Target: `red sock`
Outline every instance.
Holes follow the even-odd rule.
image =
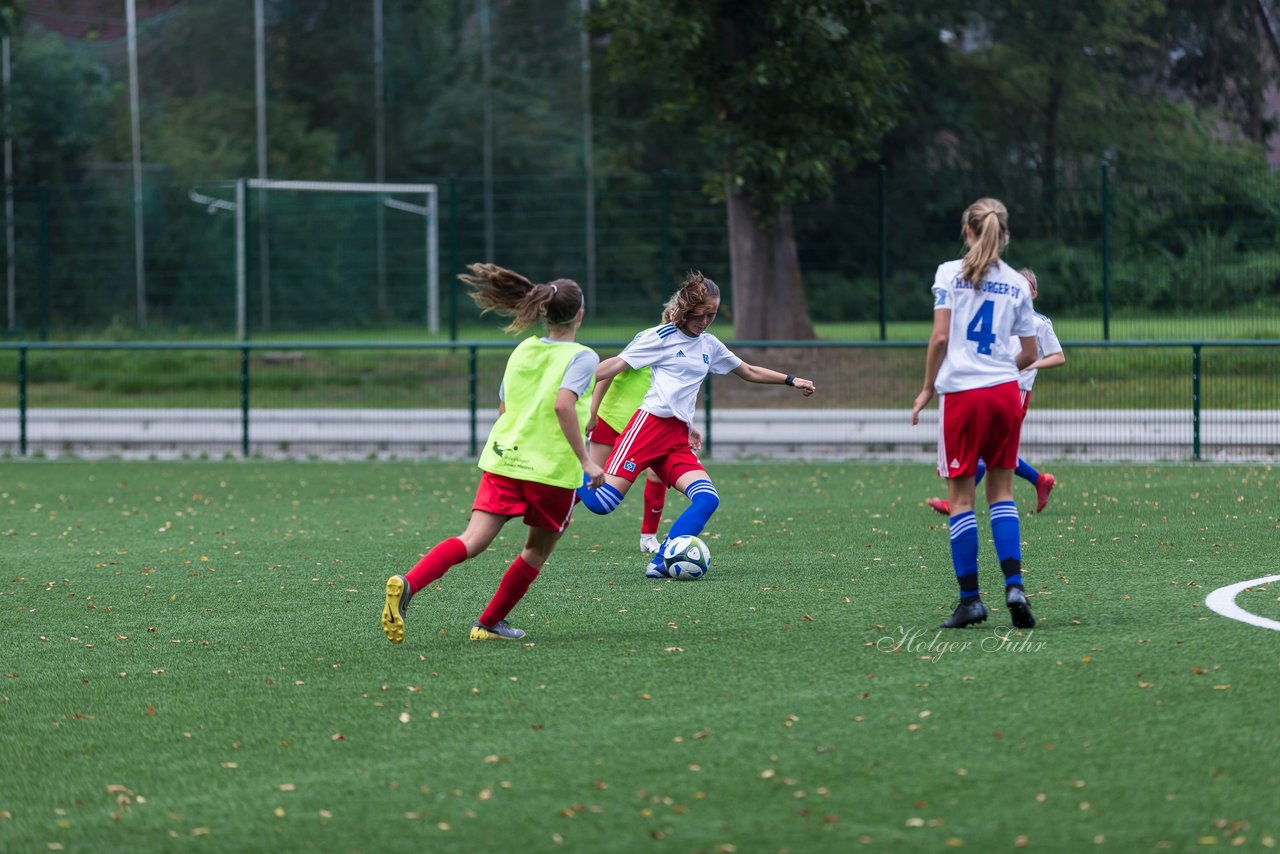
[[[495,594],[481,616],[479,621],[486,626],[493,626],[500,621],[505,619],[523,597],[540,572],[518,555],[504,575]]]
[[[427,553],[405,576],[411,590],[414,593],[442,577],[453,566],[467,559],[467,550],[465,544],[457,536],[440,542]]]
[[[663,482],[657,482],[646,480],[644,491],[644,510],[641,527],[641,534],[657,535],[667,492],[667,485]]]

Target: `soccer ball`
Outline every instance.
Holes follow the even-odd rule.
[[[685,535],[667,540],[662,549],[661,555],[667,574],[672,578],[680,580],[696,580],[702,577],[709,569],[711,557],[706,543],[697,536]]]

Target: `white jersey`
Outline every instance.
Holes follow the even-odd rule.
[[[988,387],[1019,380],[1015,361],[1021,347],[1017,339],[1035,335],[1033,306],[1029,286],[1024,277],[1003,261],[993,265],[977,285],[961,280],[963,261],[958,259],[939,265],[932,288],[935,310],[948,309],[952,312],[948,348],[935,382],[936,392],[943,394]]]
[[[1033,317],[1037,342],[1037,361],[1054,354],[1062,352],[1062,348],[1054,331],[1051,320],[1045,315],[1034,312]],[[1019,373],[1019,385],[1021,390],[1027,392],[1032,390],[1038,369],[1029,369]],[[1014,346],[1020,350],[1020,342],[1015,341]]]
[[[694,337],[685,334],[673,324],[668,323],[639,332],[619,355],[633,369],[652,367],[652,382],[639,409],[660,417],[674,417],[693,425],[697,395],[707,373],[728,374],[742,364],[742,360],[733,353],[715,336],[707,333]]]

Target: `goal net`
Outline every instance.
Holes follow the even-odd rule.
[[[436,185],[242,179],[227,186],[233,198],[218,198],[191,190],[188,197],[213,212],[232,211],[235,221],[235,319],[237,335],[243,339],[252,331],[320,330],[337,327],[424,327],[433,334],[440,328],[438,210],[438,194]]]

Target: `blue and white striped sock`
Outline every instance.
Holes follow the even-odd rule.
[[[619,506],[625,496],[617,489],[606,483],[595,489],[589,488],[589,478],[584,475],[583,486],[577,489],[576,493],[584,506],[594,513],[600,515],[606,515],[612,512]]]
[[[990,508],[990,521],[996,554],[1005,575],[1006,585],[1022,585],[1021,562],[1020,519],[1015,502],[1011,500],[992,504]]]
[[[962,600],[979,596],[978,575],[978,552],[979,544],[975,514],[972,510],[950,517],[950,541],[954,570],[960,587]]]
[[[685,494],[692,502],[673,523],[662,545],[672,538],[687,535],[699,536],[705,528],[707,523],[718,507],[719,497],[712,481],[703,479],[695,482],[686,487]],[[662,547],[651,561],[651,565],[660,567],[662,563]]]

